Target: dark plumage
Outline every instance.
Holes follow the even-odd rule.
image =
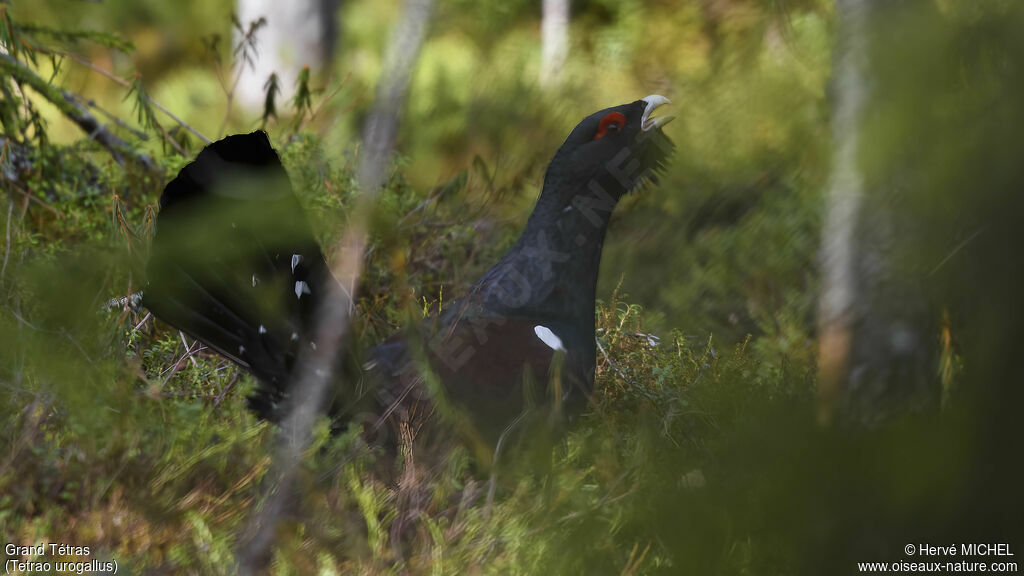
[[[320,300],[310,294],[331,276],[282,165],[264,132],[230,136],[208,146],[167,185],[161,197],[156,234],[152,241],[143,304],[162,320],[186,332],[255,374],[260,386],[250,398],[251,407],[262,417],[275,420],[300,345],[309,345],[309,331]]]
[[[603,110],[583,119],[567,138],[549,165],[538,202],[518,242],[461,298],[412,333],[397,334],[372,350],[364,368],[376,386],[374,395],[380,421],[408,419],[412,405],[435,404],[419,368],[427,362],[449,404],[461,409],[477,432],[491,443],[531,405],[537,414],[574,416],[584,406],[592,390],[595,361],[594,320],[595,292],[602,247],[609,218],[619,199],[656,173],[672,148],[660,129],[670,118],[650,118],[650,112],[668,100],[652,95],[643,100]],[[144,302],[156,316],[180,328],[249,369],[260,382],[251,405],[262,416],[275,419],[300,345],[312,345],[307,336],[318,304],[317,288],[330,277],[321,253],[308,228],[275,152],[262,132],[229,137],[209,146],[164,189]],[[267,212],[274,215],[268,227]],[[197,229],[203,241],[195,242]]]

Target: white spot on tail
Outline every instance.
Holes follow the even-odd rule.
[[[260,334],[266,334],[267,332],[267,330],[263,324],[259,325],[258,332]]]
[[[238,348],[238,352],[240,356],[246,352],[246,348],[242,345],[241,344]]]
[[[294,275],[296,267],[302,262],[303,258],[301,254],[293,254],[291,258],[291,270]]]
[[[309,343],[312,350],[317,350],[317,346],[315,342],[312,341]]]
[[[308,285],[305,281],[297,281],[295,284],[295,291],[297,298],[301,298],[302,294],[310,294],[311,291]]]
[[[542,342],[555,351],[561,351],[565,352],[566,350],[560,338],[556,335],[548,328],[541,325],[534,326],[534,331],[537,336]]]
[[[258,279],[256,275],[254,273],[252,276],[252,287],[256,287],[258,282]]]
[[[299,338],[297,332],[292,332],[290,338],[291,341],[297,341]]]

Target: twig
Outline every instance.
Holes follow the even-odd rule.
[[[621,576],[631,576],[636,573],[651,547],[650,541],[637,559],[636,554],[639,544],[638,540],[634,545],[626,565],[622,571]]]
[[[615,362],[611,360],[605,349],[598,339],[595,337],[595,342],[604,359],[608,362],[609,366],[613,368],[620,377],[627,382],[635,384],[634,380],[625,375]]]
[[[427,197],[419,203],[402,217],[398,222],[398,227],[403,224],[412,216],[426,207],[430,203],[439,198],[445,187],[439,186],[429,193]]]
[[[180,330],[178,331],[182,342],[185,346],[188,351],[192,348],[187,342],[184,332]],[[198,363],[192,355],[189,355],[189,359],[194,367],[198,367]]]
[[[560,525],[594,512],[609,504],[617,502],[633,494],[636,490],[635,486],[616,496],[612,497],[612,494],[635,469],[635,464],[618,476],[598,502],[582,510],[575,511],[560,517],[554,520],[552,524]],[[530,536],[547,529],[547,526],[537,526],[527,531],[525,535]]]
[[[151,316],[151,312],[147,312],[145,316],[143,318],[133,329],[133,331],[137,331],[148,321]]]
[[[91,364],[95,364],[95,362],[92,358],[79,343],[69,331],[62,327],[58,332],[74,345],[86,360]]]
[[[622,335],[631,337],[645,342],[650,347],[656,347],[660,345],[660,338],[652,333],[632,332],[619,330],[618,333]],[[603,328],[598,328],[595,332],[597,336],[603,336],[607,331]]]
[[[37,327],[22,317],[18,312],[11,308],[8,308],[8,311],[18,320],[23,324],[34,331],[48,333],[57,333],[56,331]]]
[[[228,383],[221,391],[217,396],[214,401],[214,407],[218,406],[222,401],[225,397],[227,393],[231,390],[239,379],[239,373],[236,371],[232,378]]]
[[[255,71],[255,63],[254,59],[257,55],[256,33],[267,24],[266,18],[262,17],[250,22],[247,31],[243,26],[241,22],[233,15],[231,19],[235,28],[241,35],[240,39],[233,45],[232,55],[235,66],[235,74],[229,88],[225,82],[224,68],[220,59],[216,54],[216,44],[211,44],[210,48],[214,58],[217,77],[220,84],[226,95],[226,102],[225,113],[221,124],[217,132],[217,137],[222,137],[230,119],[233,108],[237,88],[246,66]]]
[[[933,275],[959,252],[983,232],[986,228],[982,227],[976,231],[960,243],[944,258],[928,273],[927,277],[931,277]]]
[[[16,462],[22,450],[31,444],[39,433],[47,417],[52,401],[36,393],[33,401],[20,411],[21,429],[17,435],[17,439],[10,448],[10,457],[5,459],[0,468],[0,476],[6,474],[12,463]]]
[[[187,152],[184,149],[175,139],[171,137],[163,127],[163,126],[158,123],[154,124],[161,134],[164,140],[170,144],[180,155],[184,156],[188,156]]]
[[[6,230],[5,253],[2,268],[0,268],[0,283],[5,282],[5,276],[11,245],[11,228],[10,226],[13,215],[13,207],[14,205],[13,198],[9,198],[9,206],[6,223]]]
[[[95,65],[89,61],[74,54],[62,52],[56,52],[56,54],[66,57],[79,64],[84,66],[126,88],[131,88],[131,83],[108,71]],[[158,102],[148,95],[144,97],[150,104],[162,112],[178,124],[191,132],[202,141],[207,144],[213,141],[188,124],[175,115]]]
[[[229,121],[233,108],[233,104],[237,86],[244,71],[245,63],[237,67],[238,69],[229,89],[223,82],[223,76],[218,65],[218,77],[222,87],[225,91],[226,95],[226,102],[225,113],[220,126],[217,132],[218,137],[222,137]]]
[[[125,121],[100,106],[93,99],[89,99],[82,102],[87,106],[97,111],[119,127],[129,132],[135,137],[143,141],[150,139],[148,134],[131,126]]]
[[[168,374],[166,379],[160,384],[160,389],[163,389],[172,376],[177,372],[177,368],[186,358],[190,358],[192,355],[207,349],[205,346],[200,345],[200,341],[196,341],[192,346],[187,348],[185,353],[169,367],[159,374],[161,377]]]
[[[492,462],[492,471],[489,479],[489,483],[485,506],[483,514],[485,518],[489,518],[496,493],[497,481],[497,466],[503,445],[507,438],[521,422],[527,414],[527,412],[522,412],[505,428],[500,436],[496,445]]]
[[[300,130],[307,122],[312,122],[317,115],[324,107],[332,99],[346,86],[351,76],[350,72],[334,90],[323,99],[321,101],[315,110],[312,111],[308,117],[301,119],[296,130]]]
[[[8,180],[7,183],[12,187],[10,188],[22,195],[28,203],[30,201],[36,203],[45,209],[49,211],[59,218],[64,218],[64,213],[50,205],[49,203],[26,190],[13,181]]]

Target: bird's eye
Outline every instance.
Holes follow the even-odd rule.
[[[618,112],[611,112],[602,118],[599,124],[597,131],[594,136],[594,140],[602,138],[610,132],[616,132],[622,129],[626,122],[626,119],[624,115]]]

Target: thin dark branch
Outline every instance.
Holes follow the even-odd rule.
[[[192,350],[192,345],[188,344],[186,337],[183,331],[179,330],[179,335],[183,344],[185,345],[186,349]],[[198,363],[193,355],[189,355],[189,359],[194,367],[198,367]]]
[[[927,275],[928,278],[935,274],[950,260],[964,248],[980,235],[985,229],[984,227],[977,230],[961,242],[940,261]]]
[[[637,384],[634,380],[628,377],[610,357],[601,343],[599,339],[595,338],[595,342],[598,349],[610,367],[625,381],[633,384]]]
[[[214,407],[218,406],[223,400],[226,396],[228,392],[232,389],[239,379],[240,373],[236,371],[228,383],[220,392],[216,397],[214,401]]]
[[[147,312],[145,316],[143,318],[133,329],[133,331],[138,331],[152,316],[151,312]]]
[[[131,83],[106,70],[97,66],[85,59],[72,53],[62,53],[56,54],[66,57],[79,64],[84,66],[126,88],[131,88]],[[146,95],[146,100],[154,107],[161,111],[179,125],[188,130],[194,135],[206,144],[212,143],[212,140],[182,120],[148,95]]]
[[[13,215],[13,205],[14,207],[13,196],[9,200],[9,207],[6,222],[6,230],[5,251],[2,268],[0,266],[0,283],[5,282],[5,275],[11,248],[11,222]]]
[[[129,132],[135,137],[141,140],[145,141],[149,139],[149,135],[146,133],[133,127],[123,120],[100,106],[93,100],[88,99],[90,100],[84,100],[84,104],[100,113],[114,123],[120,128]]]
[[[52,206],[43,199],[31,194],[30,192],[9,179],[6,183],[10,186],[10,190],[18,193],[22,195],[26,202],[34,202],[55,215],[60,218],[64,218],[64,213]]]

